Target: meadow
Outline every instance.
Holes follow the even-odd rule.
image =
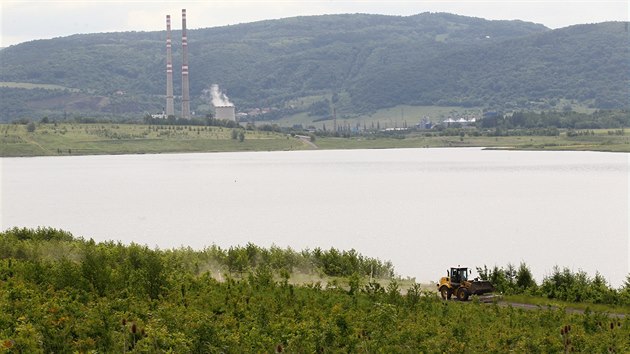
[[[359,149],[382,148],[425,148],[448,147],[482,147],[494,149],[533,150],[560,150],[585,151],[630,152],[630,132],[625,132],[621,135],[609,134],[609,129],[593,130],[594,135],[572,136],[566,131],[561,131],[558,136],[546,136],[542,135],[524,136],[475,136],[465,132],[460,135],[443,135],[433,132],[421,132],[380,134],[373,136],[327,137],[318,138],[316,143],[320,149]]]
[[[31,123],[27,124],[0,124],[0,157],[120,154],[254,151],[282,151],[312,149],[316,148],[291,134],[263,130],[206,126],[160,125],[104,123]],[[482,147],[500,149],[535,150],[565,150],[590,151],[630,152],[630,133],[623,130],[597,129],[586,133],[562,130],[555,136],[536,135],[508,136],[491,136],[474,134],[474,130],[461,129],[455,134],[434,131],[384,132],[371,132],[360,134],[349,134],[345,137],[325,136],[312,136],[317,149],[363,149],[453,147]]]
[[[73,92],[77,92],[80,90],[53,84],[38,84],[22,82],[0,82],[0,87],[12,88],[31,89],[35,89],[58,90],[67,90]]]
[[[57,123],[43,124],[34,125],[30,133],[27,125],[13,124],[0,125],[0,156],[8,157],[19,156],[42,156],[120,154],[194,152],[298,150],[308,148],[304,142],[286,135],[273,132],[238,130],[243,132],[243,139],[234,136],[233,129],[224,127],[151,125],[133,124],[117,124]]]
[[[358,123],[361,127],[365,124],[368,128],[379,125],[382,129],[388,128],[402,127],[406,124],[411,126],[421,121],[425,117],[440,121],[453,116],[460,116],[468,114],[479,114],[482,110],[478,108],[467,108],[451,106],[424,106],[398,105],[398,106],[376,110],[375,112],[363,114],[351,114],[337,113],[337,124],[340,126],[348,126],[355,127]],[[330,130],[334,125],[333,120],[328,118],[321,118],[319,119],[315,116],[309,116],[308,112],[302,112],[297,114],[291,115],[279,119],[274,122],[281,126],[288,127],[301,124],[305,127],[312,126],[321,129],[325,126]],[[306,100],[307,103],[311,102]]]

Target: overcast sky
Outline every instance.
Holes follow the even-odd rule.
[[[565,0],[453,0],[432,1],[418,0],[357,0],[353,1],[333,0],[210,0],[201,1],[93,0],[0,0],[1,27],[0,36],[0,47],[37,39],[45,39],[81,33],[164,30],[165,24],[165,14],[171,14],[174,19],[174,29],[180,28],[180,14],[182,7],[187,9],[188,29],[203,28],[304,15],[351,13],[363,13],[407,16],[424,12],[446,12],[489,19],[517,19],[543,24],[551,28],[558,28],[576,24],[610,21],[628,21],[628,0],[573,1]]]

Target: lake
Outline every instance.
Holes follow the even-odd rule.
[[[274,245],[296,249],[323,248],[355,249],[368,256],[392,261],[398,274],[415,278],[420,282],[436,281],[451,266],[487,266],[527,263],[539,283],[556,265],[586,272],[592,277],[597,270],[616,287],[620,286],[630,270],[629,255],[629,155],[612,153],[491,151],[474,148],[459,149],[412,149],[270,152],[16,158],[1,158],[1,228],[51,226],[97,241],[117,240],[164,248],[188,246],[198,249],[214,244],[224,247],[252,243],[262,246]]]

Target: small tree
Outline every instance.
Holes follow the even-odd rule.
[[[516,275],[516,270],[513,264],[509,263],[508,263],[505,270],[505,274],[506,278],[510,284],[511,285],[513,285],[515,281]]]
[[[510,288],[510,283],[506,276],[506,273],[504,269],[499,267],[495,265],[492,269],[489,274],[489,280],[493,285],[497,291],[503,293],[507,292]]]
[[[623,285],[620,289],[619,291],[620,299],[620,303],[623,304],[630,305],[630,272],[626,277],[626,279]]]
[[[396,279],[392,279],[388,285],[386,291],[389,298],[390,303],[396,304],[401,300],[400,287],[398,282]]]
[[[245,133],[242,131],[238,133],[238,138],[239,142],[243,142],[245,138]]]
[[[354,272],[348,279],[349,290],[349,294],[352,295],[356,294],[360,288],[361,280],[361,279],[358,273]]]
[[[36,126],[34,122],[31,122],[27,124],[27,132],[31,133],[35,132],[36,128]]]
[[[521,262],[516,274],[516,285],[521,291],[536,287],[536,284],[533,278],[532,274],[530,270],[524,262]]]

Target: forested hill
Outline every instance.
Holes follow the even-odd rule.
[[[514,39],[495,42],[470,48],[457,49],[425,61],[412,61],[404,67],[371,72],[360,77],[355,88],[358,95],[353,98],[359,102],[373,96],[373,106],[378,107],[389,102],[432,105],[482,106],[513,108],[526,108],[527,102],[561,98],[576,100],[598,108],[614,108],[629,107],[628,90],[630,83],[630,60],[627,28],[621,23],[608,23],[573,26]],[[383,94],[375,97],[362,90],[370,82],[379,82]]]
[[[202,92],[214,83],[220,84],[239,107],[283,107],[292,99],[336,93],[337,106],[344,112],[364,112],[399,104],[448,105],[492,107],[514,106],[523,109],[531,100],[568,98],[601,108],[621,107],[627,104],[628,70],[627,23],[606,23],[551,30],[541,25],[519,21],[493,21],[441,13],[435,14],[426,13],[407,17],[357,14],[298,17],[189,31],[192,108],[201,113],[208,108]],[[28,42],[0,51],[1,112],[0,120],[10,120],[25,115],[67,111],[98,112],[116,115],[162,110],[165,87],[165,31],[88,34]],[[174,31],[174,68],[181,66],[180,31]],[[66,91],[51,90],[49,84],[75,89]],[[174,82],[177,95],[181,80],[176,71]]]

